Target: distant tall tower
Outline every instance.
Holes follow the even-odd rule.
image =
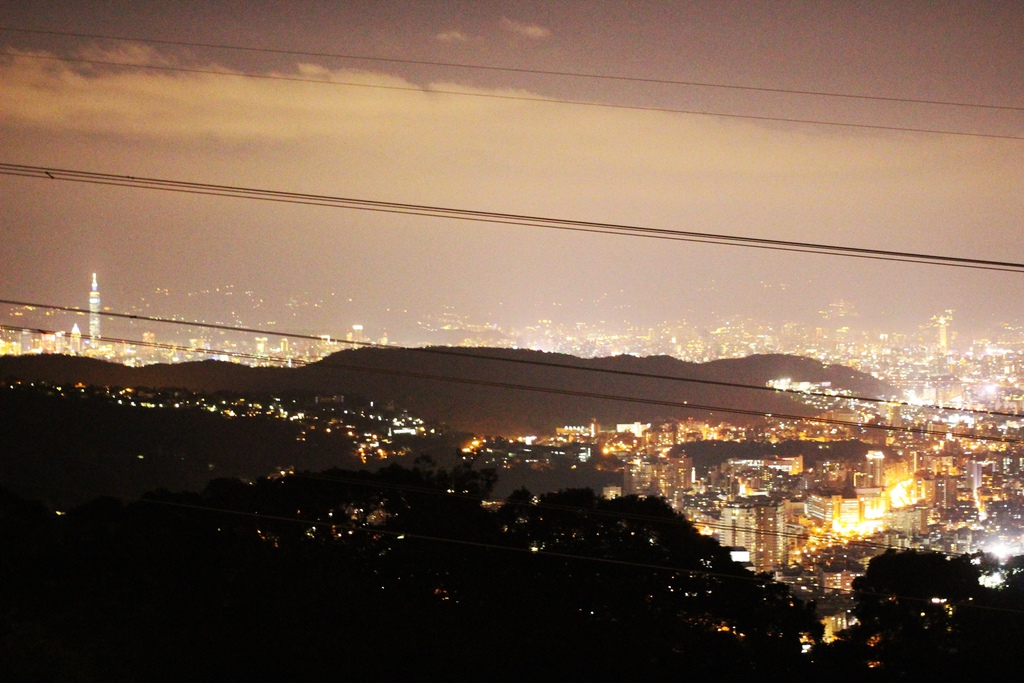
[[[938,330],[938,349],[941,354],[947,354],[949,350],[948,345],[948,333],[947,328],[952,322],[954,310],[946,310],[943,315],[933,316],[932,321],[935,326]]]
[[[89,329],[90,341],[94,342],[101,338],[100,327],[100,295],[98,291],[97,276],[93,272],[91,290],[89,296],[89,308],[90,312],[89,321]]]

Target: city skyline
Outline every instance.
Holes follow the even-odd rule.
[[[145,294],[118,292],[118,305],[101,307],[96,272],[88,293],[89,337],[98,340],[101,319],[108,314],[148,316],[165,320],[267,328],[265,332],[281,336],[313,334],[342,338],[355,328],[367,338],[389,338],[397,344],[416,345],[435,343],[460,345],[458,340],[423,337],[432,332],[461,331],[514,336],[531,332],[549,335],[560,330],[570,330],[570,334],[631,338],[660,335],[673,328],[703,335],[734,326],[779,336],[787,330],[812,331],[819,339],[835,339],[837,331],[852,340],[867,341],[874,337],[882,342],[894,337],[909,341],[932,341],[945,352],[955,346],[964,349],[979,340],[991,339],[1024,327],[1024,321],[1008,316],[989,326],[965,326],[956,311],[948,308],[923,318],[904,321],[902,326],[887,328],[872,324],[848,301],[841,299],[829,303],[809,322],[753,315],[705,315],[702,319],[668,318],[634,321],[624,316],[619,319],[591,321],[553,317],[514,322],[502,321],[499,316],[474,317],[460,312],[453,306],[438,302],[433,309],[417,314],[389,309],[350,313],[343,319],[324,315],[325,298],[311,299],[279,292],[257,292],[228,285],[200,291],[175,292],[161,287]],[[280,320],[273,315],[275,299],[291,312]],[[336,298],[336,292],[328,292],[326,298]],[[48,302],[32,302],[46,307]]]
[[[472,318],[443,303],[425,315],[419,315],[412,326],[405,327],[384,315],[398,313],[409,315],[409,311],[377,311],[361,318],[349,318],[361,322],[326,323],[317,310],[323,306],[323,300],[311,301],[298,296],[286,296],[292,309],[311,309],[315,317],[305,318],[293,313],[293,320],[266,319],[265,300],[260,293],[227,285],[209,290],[179,293],[177,302],[168,288],[158,288],[148,296],[120,293],[120,307],[101,306],[97,275],[94,271],[88,293],[88,317],[89,339],[99,343],[102,318],[136,316],[158,320],[153,324],[187,326],[187,321],[232,326],[264,327],[264,333],[280,336],[316,334],[341,339],[355,330],[364,342],[376,337],[388,343],[389,327],[399,335],[392,335],[392,343],[414,346],[433,343],[465,345],[451,339],[416,339],[417,335],[441,332],[479,332],[482,336],[471,343],[485,346],[486,335],[505,335],[504,341],[521,334],[551,335],[569,329],[569,340],[590,335],[612,338],[649,338],[670,333],[673,329],[703,336],[734,327],[741,331],[746,327],[771,336],[810,332],[824,341],[885,341],[895,338],[905,342],[930,344],[945,353],[956,347],[964,349],[975,343],[1024,329],[1021,321],[1008,318],[986,329],[968,329],[958,323],[955,310],[946,309],[925,319],[909,321],[903,329],[879,329],[862,320],[853,305],[841,299],[831,303],[810,323],[734,315],[694,322],[683,319],[662,319],[655,322],[637,323],[626,319],[591,322],[550,319],[537,319],[517,325],[497,322],[496,318]],[[48,316],[62,309],[43,302],[28,302],[15,313],[8,312],[7,318],[25,316],[27,311],[35,310],[34,303]],[[163,318],[151,308],[153,300],[162,297],[174,303],[163,303],[163,309],[179,312]],[[239,296],[229,304],[234,310],[210,314],[218,310],[217,297],[227,300]],[[199,299],[196,310],[206,314],[190,315],[188,300]],[[63,312],[73,316],[76,308],[73,304]]]

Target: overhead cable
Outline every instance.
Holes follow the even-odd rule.
[[[437,346],[411,347],[365,341],[333,338],[327,335],[331,341],[348,346],[408,351],[425,354],[454,357],[470,360],[489,361],[570,371],[622,376],[634,378],[670,381],[791,395],[797,397],[810,397],[855,401],[926,410],[949,411],[993,417],[1019,418],[1020,414],[1014,413],[915,403],[889,398],[788,389],[674,375],[643,372],[583,365],[572,365],[537,359],[518,358],[479,351]],[[97,311],[97,315],[114,318],[260,335],[293,338],[319,342],[324,341],[324,336],[276,330],[176,319],[113,311]],[[92,313],[89,309],[0,298],[0,304],[85,315]],[[54,331],[44,331],[33,328],[10,328],[0,325],[2,329],[30,330],[45,334],[54,334]],[[245,358],[263,358],[263,355],[241,354]],[[182,345],[169,345],[173,349],[182,349]]]
[[[733,113],[705,110],[652,106],[630,105],[535,96],[477,92],[445,88],[389,85],[302,76],[291,76],[152,64],[143,64],[110,60],[63,57],[4,51],[0,51],[1,56],[115,67],[276,81],[285,81],[426,94],[436,94],[463,97],[636,111],[770,122],[870,130],[1006,140],[1024,140],[1024,136],[1016,135],[930,128],[835,121],[805,118]]]
[[[433,67],[598,80],[733,90],[738,91],[871,101],[1014,111],[1024,111],[1024,106],[861,94],[805,89],[795,89],[633,76],[587,72],[524,68],[430,60],[421,60],[358,54],[271,48],[266,47],[147,38],[10,27],[0,27],[0,32],[8,32],[159,45],[293,56]]]
[[[1009,272],[1024,272],[1024,263],[797,241],[588,221],[396,202],[294,192],[239,186],[204,183],[0,162],[0,175],[8,175],[142,189],[155,189],[173,192],[316,206],[339,209],[356,210],[558,230],[617,235],[814,254]]]
[[[643,514],[532,501],[527,504],[509,500],[504,505],[524,505],[541,510],[607,517],[617,519],[673,525],[685,525],[721,530],[742,531],[768,537],[791,539],[813,538],[823,540],[830,544],[852,545],[877,550],[904,550],[905,548],[864,540],[851,540],[828,531],[799,533],[761,529],[754,527],[701,520],[688,520],[682,516],[670,519]],[[490,500],[482,496],[454,491],[442,491],[427,487],[347,477],[329,471],[322,473],[294,473],[287,476],[304,479],[403,491],[420,494],[461,498],[480,503]],[[253,517],[308,523],[316,521],[300,518],[286,518],[255,512],[236,512],[235,513]],[[955,558],[961,554],[932,550],[927,551]],[[212,511],[232,512],[218,508],[208,508]],[[162,346],[150,343],[142,346]],[[330,520],[326,523],[336,524],[336,520]],[[151,498],[142,500],[149,503]]]
[[[198,505],[149,497],[142,499],[141,503],[196,510],[211,513],[300,524],[304,526],[333,526],[349,532],[391,537],[395,540],[420,540],[435,543],[447,543],[462,546],[561,559],[631,567],[713,579],[734,580],[761,584],[782,583],[762,574],[728,573],[604,557],[563,552],[551,549],[513,546],[444,536],[437,536],[377,526],[358,526],[354,524],[341,524],[331,519],[310,519]],[[903,600],[916,603],[934,603],[934,597],[910,596],[886,592],[840,588],[831,589],[835,593]],[[969,599],[952,603],[957,607],[965,607],[986,611],[1024,615],[1024,610],[985,604]]]
[[[954,429],[944,429],[938,432],[930,428],[800,415],[759,410],[720,406],[682,401],[577,390],[454,376],[442,373],[431,373],[370,366],[341,362],[334,358],[329,357],[320,361],[291,360],[294,364],[305,365],[315,364],[319,367],[390,376],[483,387],[581,398],[670,407],[676,409],[740,415],[744,416],[839,426],[864,430],[869,429],[915,434],[934,437],[939,436],[989,442],[1014,444],[1024,443],[1024,439],[1005,436],[986,435]],[[232,356],[232,351],[207,349],[193,349],[200,353]],[[134,340],[107,338],[112,342],[148,346],[156,342],[138,342]],[[181,349],[180,345],[166,345]]]

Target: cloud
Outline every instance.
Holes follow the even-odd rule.
[[[439,33],[435,36],[436,40],[443,43],[463,43],[468,41],[468,37],[461,31],[453,29]]]
[[[507,31],[524,37],[536,40],[541,40],[549,37],[552,33],[550,29],[536,24],[528,24],[516,21],[503,16],[500,22],[502,28]]]
[[[178,61],[150,46],[134,44],[120,44],[110,48],[104,48],[94,45],[84,46],[75,57],[87,60],[122,62],[155,66],[174,66]],[[41,55],[46,53],[35,53]]]

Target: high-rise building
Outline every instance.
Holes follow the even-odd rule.
[[[78,325],[76,322],[72,328],[70,338],[69,350],[75,354],[80,354],[82,349],[81,342],[81,333]]]
[[[98,291],[97,276],[93,272],[91,290],[89,294],[89,308],[90,312],[89,319],[89,329],[90,341],[94,343],[101,338],[100,325],[100,295]]]
[[[942,315],[933,316],[932,321],[937,330],[937,351],[942,357],[949,353],[948,336],[948,328],[952,321],[954,310],[946,310]]]
[[[970,460],[966,465],[966,474],[970,489],[973,495],[983,484],[983,469],[987,463],[973,460]]]
[[[867,487],[884,487],[886,484],[885,471],[885,463],[884,454],[880,451],[869,451],[866,455],[866,466],[869,483],[867,483]]]
[[[748,499],[731,500],[723,509],[719,537],[723,545],[744,547],[749,551],[751,561],[756,571],[766,571],[787,565],[788,549],[785,536],[785,507],[783,503],[765,499]]]
[[[680,492],[692,489],[692,460],[684,455],[682,458],[637,459],[627,464],[624,470],[624,479],[623,494],[628,495],[649,495],[663,497],[671,503]]]

